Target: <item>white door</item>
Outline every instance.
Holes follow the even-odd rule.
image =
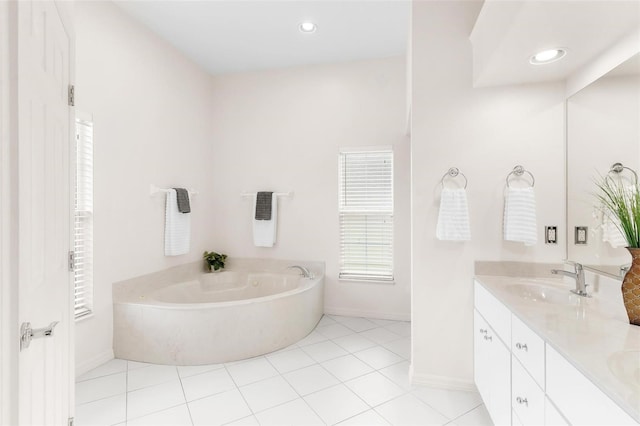
[[[72,355],[71,274],[68,269],[68,253],[71,237],[70,228],[71,214],[70,191],[70,115],[72,111],[68,104],[68,90],[70,78],[70,37],[66,31],[56,5],[53,1],[27,1],[18,1],[18,205],[19,209],[18,222],[18,318],[20,324],[30,323],[34,329],[43,328],[54,322],[59,322],[50,337],[34,338],[28,346],[21,349],[18,359],[18,420],[21,425],[65,425],[70,414],[72,397],[70,360]]]

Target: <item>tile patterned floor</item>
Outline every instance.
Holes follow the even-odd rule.
[[[76,426],[98,425],[285,425],[289,426],[328,425],[492,425],[478,393],[445,390],[409,385],[408,378],[410,347],[410,323],[406,322],[325,315],[312,333],[296,344],[274,353],[234,363],[200,366],[164,366],[115,359],[77,378],[76,385]]]

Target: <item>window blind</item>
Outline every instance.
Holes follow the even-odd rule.
[[[74,228],[74,308],[76,319],[91,314],[93,307],[93,123],[85,120],[76,119],[76,182]]]
[[[390,149],[377,151],[349,151],[341,152],[339,158],[339,211],[340,233],[340,267],[339,278],[344,279],[388,281],[393,280],[393,154]]]

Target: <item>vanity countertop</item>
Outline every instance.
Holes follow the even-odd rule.
[[[570,286],[561,280],[478,275],[476,280],[520,319],[570,362],[577,369],[588,378],[633,418],[640,423],[640,327],[630,325],[610,303],[597,297],[585,298],[569,294]],[[528,295],[515,286],[546,288],[549,293],[562,296],[566,295],[566,299],[560,301]]]

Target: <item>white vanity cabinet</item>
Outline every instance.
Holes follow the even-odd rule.
[[[494,423],[498,425],[506,425],[511,424],[511,354],[502,336],[510,333],[510,314],[508,310],[487,292],[483,288],[475,293],[474,328],[474,376],[476,384]],[[496,329],[502,330],[500,335]]]

